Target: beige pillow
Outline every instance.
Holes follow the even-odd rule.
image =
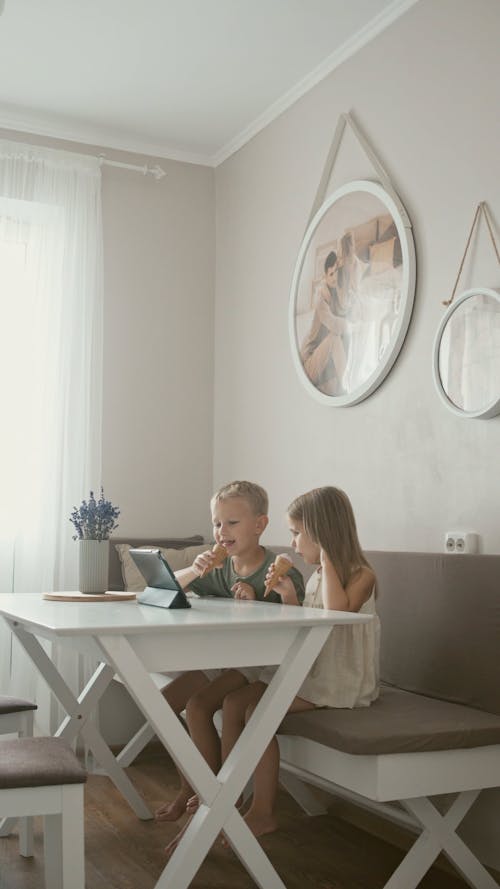
[[[126,592],[140,592],[144,590],[145,586],[144,578],[130,555],[130,544],[114,544],[120,559],[124,588]],[[193,560],[198,553],[206,550],[209,545],[204,543],[202,546],[189,547],[184,549],[160,548],[161,552],[174,572],[175,571],[191,566]],[[145,545],[140,547],[142,549],[158,549],[158,547],[153,545],[149,546]]]
[[[188,547],[184,550],[186,559],[186,567],[190,566],[193,562],[197,555],[208,550],[212,550],[212,544],[206,542],[201,545],[192,546]]]

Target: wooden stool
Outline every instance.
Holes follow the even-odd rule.
[[[19,817],[29,815],[44,815],[44,852],[46,889],[84,889],[84,827],[83,788],[87,775],[71,750],[62,739],[39,737],[0,741],[0,815]]]
[[[0,695],[0,734],[16,733],[20,737],[33,737],[33,715],[38,705],[26,700],[8,696]],[[31,816],[20,819],[19,832],[19,851],[22,856],[29,857],[33,855],[33,820]],[[18,819],[13,818],[0,819],[0,837],[10,835]]]

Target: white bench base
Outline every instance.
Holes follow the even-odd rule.
[[[500,745],[468,749],[364,756],[348,754],[298,736],[279,735],[281,758],[282,782],[303,809],[310,814],[320,814],[324,809],[305,785],[311,784],[344,796],[347,790],[351,799],[357,796],[372,804],[379,814],[386,814],[393,820],[404,821],[414,829],[418,826],[420,835],[383,889],[414,889],[442,851],[473,889],[498,889],[498,884],[457,834],[456,830],[482,789],[497,786],[500,781]],[[449,793],[458,795],[445,814],[440,813],[428,797]],[[399,801],[408,814],[402,818],[397,808],[387,803]]]

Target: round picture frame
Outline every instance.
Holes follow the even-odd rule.
[[[293,361],[301,383],[318,402],[337,407],[355,405],[369,396],[380,386],[395,362],[404,341],[412,313],[415,290],[415,251],[411,226],[405,211],[379,183],[366,180],[355,180],[334,191],[324,202],[308,225],[297,257],[291,285],[289,307],[289,334]],[[332,271],[333,255],[336,265]]]
[[[487,419],[500,414],[500,373],[495,373],[495,364],[500,369],[500,294],[492,288],[475,287],[464,291],[448,307],[439,325],[434,342],[433,355],[433,377],[436,389],[440,398],[450,411],[461,417],[477,419]],[[492,318],[498,314],[498,321],[492,322]]]

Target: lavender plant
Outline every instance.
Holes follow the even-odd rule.
[[[74,540],[88,539],[101,541],[109,539],[110,535],[118,526],[116,520],[120,513],[120,509],[112,505],[111,501],[105,499],[102,486],[100,496],[96,501],[93,491],[90,491],[90,497],[88,501],[83,500],[79,508],[74,508],[69,519],[77,532],[72,536]]]

